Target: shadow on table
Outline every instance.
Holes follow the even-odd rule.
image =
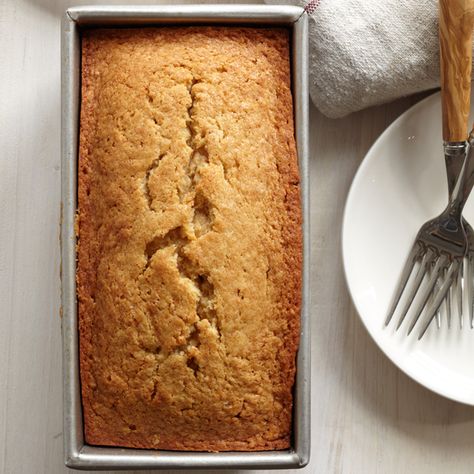
[[[355,387],[363,399],[373,406],[375,401],[382,415],[404,421],[447,424],[474,420],[474,407],[450,400],[431,391],[412,379],[393,364],[380,350],[367,332],[356,313],[356,309],[352,308],[353,315],[352,322],[349,324],[359,347],[364,347],[364,359],[376,362],[364,368],[356,356],[352,367],[354,374]],[[389,380],[385,387],[380,387],[380,382]],[[373,384],[367,384],[368,378],[373,378]]]
[[[418,440],[422,445],[444,445],[455,444],[458,449],[473,445],[474,425],[474,407],[456,402],[443,397],[431,391],[412,379],[398,368],[385,356],[372,339],[363,325],[348,295],[344,297],[351,307],[349,319],[344,324],[344,342],[341,346],[345,366],[342,370],[344,375],[340,379],[344,389],[350,392],[349,398],[383,420],[382,423],[395,428],[410,438]]]
[[[353,335],[345,334],[353,341],[357,341],[357,348],[353,347],[349,344],[344,346],[346,361],[351,360],[352,382],[351,388],[353,393],[361,404],[365,406],[367,410],[375,410],[378,416],[385,418],[389,424],[406,433],[411,437],[422,438],[427,442],[440,442],[440,428],[458,424],[465,424],[466,436],[456,435],[456,442],[458,446],[464,444],[471,446],[474,432],[474,424],[467,423],[474,421],[474,408],[445,398],[429,390],[413,380],[394,365],[378,348],[365,329],[353,308],[353,316],[347,326],[347,331]],[[433,430],[427,429],[426,425],[432,426]],[[357,355],[357,349],[363,354]]]

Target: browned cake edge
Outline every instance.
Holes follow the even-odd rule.
[[[94,289],[92,283],[95,279],[96,261],[92,261],[92,256],[99,254],[93,250],[92,228],[84,224],[90,221],[91,215],[90,202],[88,190],[91,182],[89,148],[94,135],[94,115],[93,111],[94,83],[90,73],[93,56],[91,42],[83,41],[82,45],[83,51],[80,124],[79,160],[78,171],[78,193],[77,230],[78,238],[77,255],[78,260],[77,281],[77,292],[79,303],[80,368],[82,397],[86,442],[93,445],[116,446],[147,449],[157,447],[146,441],[133,441],[118,434],[114,437],[100,435],[91,423],[93,412],[89,396],[94,384],[91,374],[89,355],[91,351],[91,323]],[[285,252],[285,271],[288,277],[282,293],[287,304],[288,332],[285,336],[285,350],[280,355],[279,363],[282,372],[286,373],[289,394],[294,384],[295,374],[295,355],[299,344],[301,297],[302,254],[301,207],[298,162],[294,135],[293,104],[291,95],[281,96],[287,115],[287,123],[280,126],[279,131],[286,138],[290,152],[286,160],[279,162],[279,169],[285,191],[285,205],[287,216],[287,225],[282,235]],[[290,433],[287,437],[275,440],[254,439],[249,442],[236,441],[232,442],[192,442],[176,438],[175,443],[160,444],[158,449],[193,451],[249,451],[280,450],[290,448]],[[288,404],[292,405],[291,395]]]

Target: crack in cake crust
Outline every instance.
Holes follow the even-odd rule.
[[[158,158],[153,161],[152,163],[148,168],[145,175],[144,182],[144,191],[147,201],[149,208],[152,209],[153,198],[151,193],[150,190],[150,183],[149,185],[150,178],[157,169],[160,163],[165,154],[161,154]]]
[[[147,243],[145,249],[147,260],[143,272],[147,271],[154,255],[159,251],[171,246],[175,252],[176,266],[182,278],[188,280],[192,285],[197,295],[196,312],[198,320],[189,327],[189,333],[186,343],[180,346],[175,352],[186,352],[188,359],[188,365],[196,375],[199,369],[199,365],[194,356],[188,352],[191,347],[199,346],[199,331],[197,323],[204,319],[208,320],[219,333],[218,318],[213,298],[214,294],[214,287],[208,276],[199,272],[186,256],[186,247],[191,241],[186,235],[185,229],[181,226],[167,232],[164,236],[157,236]],[[199,181],[200,169],[210,161],[204,144],[195,150],[196,133],[193,121],[193,109],[197,100],[193,89],[195,85],[202,82],[193,78],[188,89],[191,104],[187,109],[187,116],[186,124],[189,135],[186,143],[190,150],[189,160],[186,166],[184,177],[186,185],[179,189],[180,202],[186,205],[192,215],[191,228],[196,238],[200,238],[212,230],[212,207],[208,199],[200,192],[196,193],[196,185]],[[147,170],[145,178],[147,184],[152,171],[158,166],[163,154],[150,165]],[[150,207],[150,192],[147,185],[145,189]]]

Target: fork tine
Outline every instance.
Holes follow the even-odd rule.
[[[437,282],[435,287],[435,291],[431,293],[427,303],[430,307],[434,299],[434,296],[437,292],[439,288],[438,282]],[[441,316],[438,310],[436,317],[437,325],[438,329],[440,329],[441,317]],[[434,263],[432,263],[432,264],[428,270],[427,274],[428,280],[431,278],[432,271],[434,267]]]
[[[392,318],[396,308],[410,276],[413,270],[415,263],[418,259],[421,248],[419,244],[415,243],[412,248],[406,262],[398,283],[397,291],[394,298],[389,312],[385,321],[385,327],[389,324]]]
[[[447,318],[448,310],[448,306],[447,297],[445,297],[442,302],[439,309],[440,315],[442,314],[440,313],[446,314],[446,321],[448,322],[448,316]],[[437,284],[436,290],[436,294],[439,292],[440,288],[440,284]],[[438,279],[438,283],[444,276],[443,274],[440,274]],[[448,323],[448,329],[450,327]]]
[[[462,283],[464,263],[463,258],[459,263],[459,268],[455,276],[454,291],[456,300],[456,304],[459,316],[459,320],[460,328],[463,329],[463,314],[462,291]]]
[[[452,313],[451,308],[452,310],[452,284],[448,289],[446,296],[446,305],[447,315],[448,329],[452,328],[451,327]],[[447,277],[448,272],[448,268],[444,268],[442,278],[443,276],[443,281],[445,281]]]
[[[436,317],[437,327],[439,330],[441,327],[441,313],[439,307],[436,313]],[[437,294],[439,291],[439,284],[438,280],[436,280],[435,287],[435,291],[430,294],[430,298],[429,299],[431,305],[431,300],[435,299],[434,298],[434,294]]]
[[[429,248],[424,255],[422,261],[418,270],[414,281],[410,288],[410,292],[408,297],[406,301],[396,328],[397,331],[403,322],[416,295],[423,279],[431,265],[435,257],[435,253]]]
[[[415,317],[413,319],[408,331],[407,335],[409,335],[413,329],[419,318],[434,287],[441,271],[443,270],[446,265],[448,258],[444,253],[438,259],[430,279],[426,287],[425,287],[423,295],[415,313]]]
[[[473,307],[473,300],[474,294],[473,287],[473,271],[474,257],[472,253],[473,252],[469,252],[466,263],[466,274],[464,283],[465,285],[465,291],[467,296],[468,306],[468,311],[471,330],[473,327],[474,314]]]
[[[436,314],[436,312],[443,300],[447,295],[451,288],[459,268],[459,261],[455,259],[450,266],[447,272],[446,277],[438,293],[432,306],[428,310],[428,315],[429,317],[418,337],[418,341],[422,338]],[[445,273],[443,270],[443,274]]]

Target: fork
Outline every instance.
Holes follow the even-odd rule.
[[[405,305],[398,323],[397,329],[401,326],[416,296],[425,277],[429,273],[428,282],[423,291],[408,330],[409,335],[412,331],[428,301],[439,279],[440,283],[440,288],[433,301],[430,311],[436,313],[452,284],[458,272],[466,251],[466,236],[462,224],[462,210],[472,187],[474,180],[465,178],[466,174],[474,176],[474,160],[469,160],[464,167],[446,209],[437,217],[425,223],[419,231],[402,274],[400,285],[385,324],[388,325],[417,262],[421,262],[409,292]],[[420,336],[424,334],[425,328]]]
[[[441,89],[443,110],[443,128],[444,150],[448,189],[448,194],[452,194],[463,165],[465,153],[467,149],[465,139],[468,121],[472,63],[471,52],[472,32],[474,21],[474,0],[440,0],[439,4]],[[473,287],[474,253],[474,231],[468,222],[463,218],[462,223],[467,237],[467,249],[466,258],[461,265],[454,285],[447,294],[446,301],[446,308],[448,328],[451,324],[452,293],[454,292],[458,311],[460,328],[463,328],[463,291],[466,295],[469,319],[472,329],[474,321],[474,291]],[[437,310],[438,327],[440,327],[440,316]],[[468,141],[472,142],[473,130]],[[466,271],[464,276],[464,266]]]
[[[451,186],[448,206],[440,216],[425,223],[419,231],[404,268],[396,294],[385,322],[387,326],[391,320],[416,264],[420,262],[415,278],[408,292],[408,296],[396,329],[401,326],[417,294],[424,279],[428,274],[428,283],[424,289],[408,331],[408,335],[412,331],[430,298],[434,298],[428,312],[429,318],[418,338],[422,337],[445,297],[450,315],[452,288],[454,284],[459,309],[462,305],[461,275],[463,267],[462,263],[467,249],[466,235],[462,222],[462,210],[474,183],[471,178],[474,162],[466,152],[470,148],[466,142],[469,109],[471,69],[472,65],[471,41],[474,22],[474,0],[440,0],[439,4],[441,72],[443,120],[443,135],[446,165],[448,169],[448,187]],[[457,186],[453,186],[455,171],[458,177]],[[470,272],[472,267],[468,265]]]
[[[440,264],[442,270],[438,273],[444,275],[444,280],[441,285],[431,304],[426,311],[427,319],[417,339],[422,338],[437,313],[442,302],[454,288],[455,294],[461,295],[461,274],[463,267],[463,262],[469,248],[469,243],[463,224],[462,211],[474,184],[474,137],[470,136],[467,154],[459,179],[454,189],[447,208],[440,216],[426,223],[420,230],[418,237],[431,249],[430,245],[437,249],[440,256],[439,260],[446,260]],[[408,330],[408,334],[410,334],[418,320],[423,309],[438,279],[435,266],[434,274],[430,277],[425,292],[422,309],[418,308]],[[458,309],[463,304],[458,297]]]
[[[463,303],[462,286],[461,281],[463,282],[468,306],[470,326],[473,329],[474,317],[473,310],[474,300],[473,277],[474,259],[474,231],[470,224],[463,217],[462,223],[466,236],[468,244],[467,254],[460,268],[458,276],[461,279],[456,282],[456,290],[455,290],[459,319],[460,328],[463,328]],[[465,143],[460,144],[461,150],[451,144],[444,143],[445,153],[445,160],[448,190],[449,195],[452,195],[457,180],[460,174],[464,160],[464,150],[467,148]],[[451,317],[450,312],[451,304],[447,300],[447,308],[448,328],[450,325]],[[449,291],[447,297],[450,299],[451,295]],[[438,318],[438,328],[440,325],[439,316]],[[464,266],[466,270],[466,275],[464,275]]]

